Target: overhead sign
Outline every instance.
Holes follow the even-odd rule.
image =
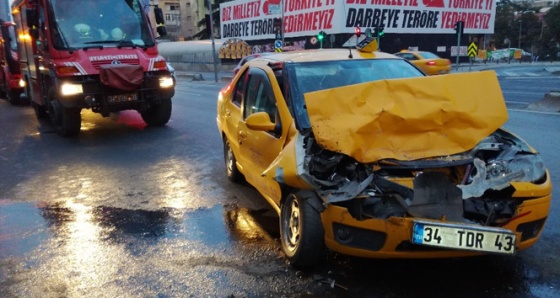
[[[337,0],[317,1],[283,0],[284,18],[283,26],[284,38],[315,35],[318,31],[324,31],[328,34],[353,33],[356,27],[366,28],[385,27],[384,33],[406,33],[421,34],[425,33],[454,34],[454,27],[457,21],[464,21],[464,34],[494,34],[494,25],[496,10],[496,0],[451,1],[437,0],[401,0],[397,1],[383,0]],[[271,39],[275,37],[273,18],[278,17],[279,13],[273,6],[278,4],[279,0],[236,0],[220,4],[220,14],[222,38],[241,38],[245,40]]]
[[[471,59],[472,58],[476,57],[478,52],[478,48],[476,44],[473,42],[471,42],[468,47],[468,55]]]

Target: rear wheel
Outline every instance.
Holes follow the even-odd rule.
[[[158,105],[154,105],[145,111],[140,113],[143,119],[149,126],[162,126],[166,124],[169,120],[171,116],[172,108],[172,102],[170,98],[162,99]]]
[[[224,158],[227,176],[230,181],[237,183],[243,182],[244,178],[243,174],[238,170],[237,166],[237,162],[229,142],[225,136],[223,140],[224,154]]]
[[[319,211],[314,206],[320,205],[320,200],[314,192],[308,191],[300,191],[296,193],[290,193],[282,203],[280,217],[280,235],[283,250],[293,267],[304,268],[311,267],[319,263],[323,256],[325,250],[324,239],[324,231],[321,220]]]

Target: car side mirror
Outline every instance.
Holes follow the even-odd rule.
[[[33,28],[38,27],[39,23],[39,19],[38,10],[35,8],[26,8],[26,14],[27,18],[26,19],[26,23],[28,28]]]
[[[276,124],[271,121],[269,116],[268,113],[264,112],[258,112],[248,116],[246,120],[246,124],[249,129],[260,131],[271,131],[275,129],[276,125]]]
[[[37,40],[39,36],[39,32],[37,28],[35,27],[30,27],[29,30],[29,36],[30,36],[35,40]]]
[[[160,35],[158,36],[165,36],[167,35],[167,31],[165,26],[158,26],[156,29],[158,34]]]
[[[154,13],[157,26],[165,24],[164,23],[164,19],[165,21],[163,14],[163,10],[161,8],[157,7],[155,7],[154,9]]]

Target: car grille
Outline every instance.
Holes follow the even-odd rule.
[[[91,62],[93,66],[96,70],[99,70],[102,64],[103,65],[111,64],[113,60],[108,60],[106,61],[93,61]],[[139,59],[119,59],[119,62],[122,64],[128,64],[135,65],[139,65]]]

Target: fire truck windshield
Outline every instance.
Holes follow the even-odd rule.
[[[132,46],[149,47],[155,44],[143,5],[142,0],[50,0],[50,6],[49,17],[54,46],[58,50],[66,49],[87,48],[94,44],[98,47],[109,46]]]

